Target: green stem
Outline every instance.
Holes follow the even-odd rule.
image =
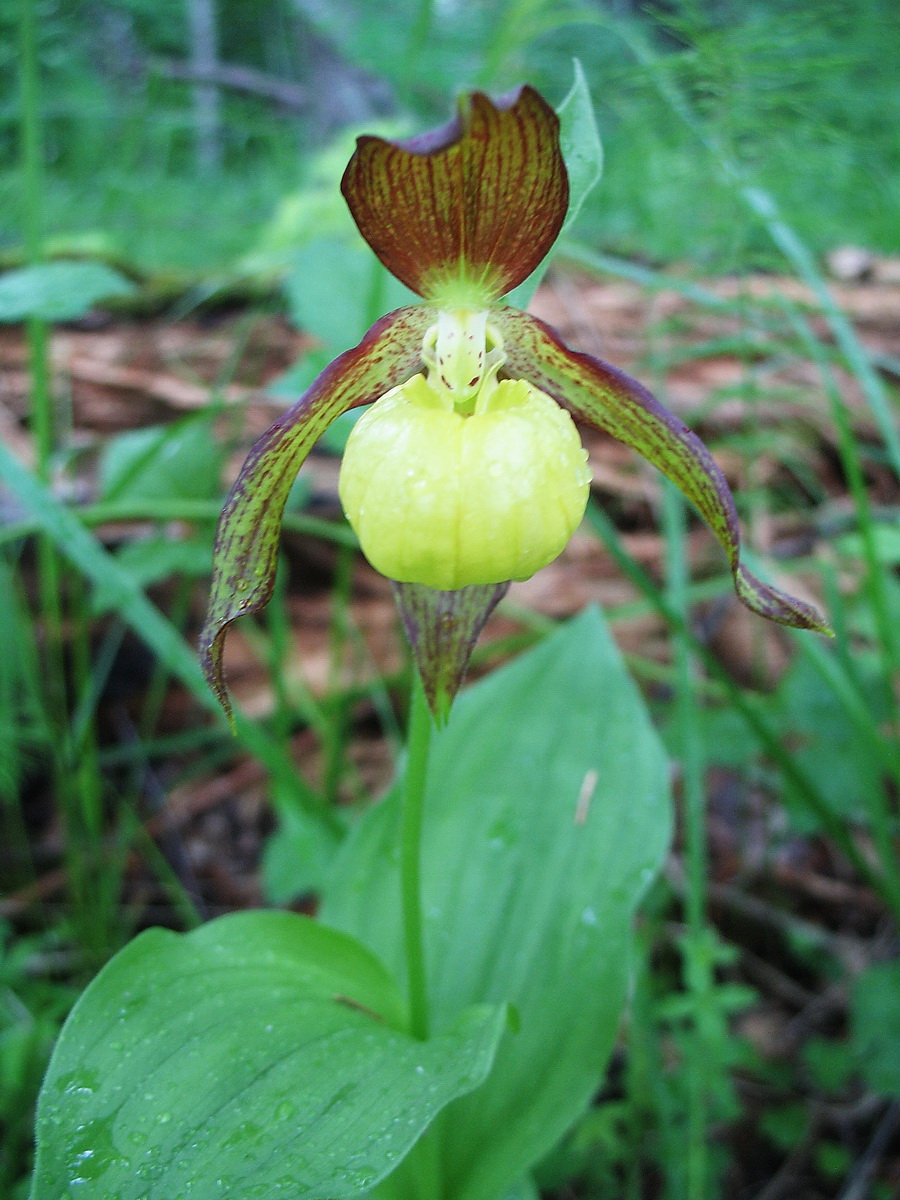
[[[875,522],[871,502],[868,494],[862,457],[854,435],[849,413],[826,351],[806,320],[793,308],[785,304],[785,309],[809,356],[817,366],[827,395],[837,435],[837,446],[848,487],[854,504],[866,568],[865,583],[885,664],[884,695],[896,734],[900,732],[900,717],[897,700],[889,679],[900,666],[900,641],[891,613],[887,587],[887,573],[880,562],[875,537]]]
[[[23,171],[25,191],[23,217],[24,240],[27,260],[31,266],[40,257],[42,225],[42,186],[43,182],[39,106],[39,79],[36,6],[34,0],[22,0],[20,15],[20,90],[21,101],[20,132],[21,163]]]
[[[418,0],[417,12],[411,25],[410,32],[406,48],[406,58],[410,76],[414,73],[418,58],[426,47],[433,26],[435,4],[434,0]]]
[[[703,752],[697,721],[697,691],[689,643],[675,631],[676,716],[682,761],[685,820],[685,844],[689,884],[686,908],[687,925],[692,934],[699,934],[706,925],[707,880]],[[684,504],[677,490],[667,480],[664,487],[664,523],[667,545],[667,590],[672,607],[686,625],[688,618]]]
[[[406,965],[410,1029],[413,1035],[424,1040],[429,1030],[427,985],[424,946],[421,890],[421,849],[425,793],[432,724],[432,719],[418,674],[413,679],[401,826],[400,867],[402,917]]]
[[[37,545],[38,588],[44,659],[46,708],[56,731],[56,746],[53,758],[54,785],[63,810],[66,828],[65,859],[76,913],[80,913],[86,875],[83,854],[78,851],[79,828],[72,749],[67,723],[68,700],[65,679],[60,560],[49,538],[42,536]],[[37,6],[34,0],[21,0],[19,29],[20,47],[19,64],[20,97],[19,146],[23,180],[22,228],[27,262],[32,268],[43,261],[43,165],[40,108],[40,77]],[[36,476],[45,485],[51,478],[55,435],[49,359],[48,327],[44,321],[32,317],[25,322],[29,359],[29,416],[36,457]]]
[[[22,220],[26,258],[29,265],[34,266],[42,262],[43,169],[39,102],[40,82],[38,52],[38,32],[35,0],[22,0],[20,15],[20,116],[19,125],[20,155],[23,177],[23,201]],[[26,322],[31,378],[31,421],[36,447],[38,474],[43,482],[48,479],[53,445],[53,417],[49,378],[47,327],[44,321],[32,318]]]
[[[712,980],[711,971],[698,969],[707,959],[703,952],[708,936],[706,913],[707,891],[707,860],[703,752],[697,720],[697,692],[690,646],[677,630],[673,631],[676,677],[675,712],[683,777],[684,839],[687,868],[686,909],[687,938],[683,949],[686,983],[691,993],[695,1020],[693,1034],[694,1048],[688,1070],[687,1146],[686,1151],[687,1193],[688,1200],[704,1200],[708,1176],[705,1024],[701,1017],[708,1008]],[[686,626],[688,618],[688,586],[686,560],[684,503],[674,486],[665,481],[663,513],[667,554],[667,592],[672,607]]]
[[[327,692],[329,718],[327,724],[328,734],[324,748],[325,763],[323,787],[326,802],[332,804],[337,802],[342,776],[345,772],[345,756],[349,719],[349,710],[342,694],[341,681],[344,671],[345,654],[350,628],[350,607],[353,572],[353,553],[346,547],[341,547],[338,552],[334,582],[332,588],[332,611],[329,635],[329,658]]]
[[[221,512],[221,500],[188,500],[165,498],[149,499],[102,501],[92,505],[68,509],[86,526],[90,528],[114,522],[150,522],[177,521],[207,523],[216,523]],[[288,513],[283,517],[283,527],[289,531],[316,536],[343,546],[358,547],[358,539],[348,526],[304,514]],[[0,546],[30,536],[40,529],[40,521],[27,517],[3,527],[0,531]]]

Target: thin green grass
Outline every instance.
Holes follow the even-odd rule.
[[[850,14],[843,5],[828,5],[814,13],[774,4],[692,18],[642,14],[635,22],[612,21],[590,3],[511,0],[500,6],[476,0],[465,23],[455,22],[442,70],[424,87],[420,75],[436,51],[367,64],[390,77],[406,111],[427,122],[453,102],[451,92],[473,84],[500,92],[528,78],[553,95],[578,54],[594,90],[608,162],[603,187],[588,203],[579,227],[591,240],[624,254],[660,262],[682,259],[710,272],[773,265],[780,257],[760,224],[742,219],[747,201],[722,177],[710,176],[702,147],[661,83],[700,101],[703,125],[764,191],[776,196],[790,224],[817,256],[840,244],[853,243],[887,253],[900,251],[895,213],[900,205],[897,92],[885,46],[896,31],[896,14],[887,0],[867,0]],[[51,156],[42,200],[46,235],[87,236],[144,268],[220,272],[244,256],[285,195],[303,185],[308,149],[320,136],[305,121],[283,117],[266,102],[223,94],[224,166],[216,176],[199,173],[194,162],[190,88],[154,73],[130,81],[100,62],[76,7],[42,15],[41,59],[49,65],[44,89]],[[255,19],[231,11],[223,22],[224,52],[264,70],[295,68],[271,2],[260,5]],[[406,48],[419,44],[424,28],[448,42],[448,18],[420,0],[397,0],[379,19],[394,26]],[[357,29],[373,19],[362,7],[358,24],[345,15],[356,7],[345,0],[314,19],[351,55],[368,51]],[[150,54],[172,54],[183,32],[160,12],[144,14],[137,35]],[[0,138],[0,212],[17,213],[23,178]],[[15,221],[0,229],[0,247],[22,243],[23,228]],[[0,96],[0,135],[9,130],[15,106]],[[621,54],[622,35],[640,61]]]
[[[834,842],[853,865],[860,876],[880,894],[896,918],[900,920],[900,898],[893,895],[889,884],[879,869],[873,868],[815,782],[796,762],[765,715],[759,702],[744,692],[731,678],[706,647],[690,630],[659,591],[652,579],[627,551],[615,526],[597,505],[589,504],[587,518],[618,566],[647,599],[671,629],[687,642],[704,667],[719,684],[735,711],[747,725],[764,753],[777,766],[815,822]]]
[[[895,794],[900,755],[892,679],[896,678],[896,626],[874,510],[866,488],[866,464],[876,460],[878,449],[859,446],[834,374],[834,362],[857,366],[858,341],[848,356],[847,340],[836,336],[847,322],[830,308],[827,314],[836,345],[825,343],[813,333],[807,314],[781,296],[766,305],[726,302],[698,285],[571,246],[565,252],[585,266],[639,281],[642,286],[680,291],[702,309],[741,317],[742,327],[724,352],[734,354],[748,349],[772,363],[812,362],[818,368],[836,430],[838,450],[854,509],[849,524],[858,532],[863,568],[861,591],[849,597],[836,586],[834,567],[821,563],[829,613],[839,637],[833,647],[801,634],[794,636],[799,659],[809,662],[824,692],[836,698],[853,740],[852,753],[874,764],[874,786],[864,789],[850,815],[852,835],[845,837],[844,818],[820,790],[817,781],[787,752],[782,730],[772,724],[763,699],[748,696],[732,682],[689,630],[690,606],[684,593],[683,508],[670,487],[663,486],[669,589],[664,597],[626,550],[611,521],[592,505],[587,516],[617,563],[670,626],[675,660],[672,706],[683,775],[686,931],[682,940],[685,996],[670,1001],[687,1021],[679,1038],[685,1115],[672,1111],[670,1093],[658,1081],[666,1070],[653,1038],[654,1014],[645,994],[655,985],[650,973],[637,982],[628,1071],[627,1113],[636,1130],[624,1168],[629,1197],[642,1195],[637,1161],[655,1160],[666,1180],[666,1195],[701,1197],[717,1193],[714,1181],[723,1165],[706,1140],[706,1123],[728,1089],[729,1063],[739,1044],[729,1032],[728,1012],[717,999],[716,956],[701,918],[705,892],[703,841],[704,780],[697,749],[703,706],[712,700],[709,684],[745,722],[762,753],[779,773],[770,783],[776,795],[789,786],[810,814],[809,827],[824,831],[849,857],[859,874],[878,892],[896,920],[900,918],[896,841],[898,830],[891,794]],[[871,630],[861,638],[853,627],[853,614],[867,612]],[[698,687],[689,665],[694,655],[706,672],[706,686]],[[681,363],[704,355],[708,347],[693,344],[678,356]],[[758,379],[766,375],[755,366],[748,400],[759,394]],[[823,503],[825,497],[812,480],[807,491]],[[864,394],[871,369],[869,363],[858,381]],[[766,433],[765,450],[772,453],[771,434]],[[671,365],[655,357],[656,369]]]
[[[768,340],[767,355],[793,357],[804,353],[819,369],[837,431],[839,450],[854,507],[855,523],[861,535],[866,572],[864,587],[873,614],[880,667],[878,684],[891,711],[896,703],[890,681],[897,665],[896,632],[886,595],[884,570],[877,553],[872,508],[866,492],[862,452],[857,444],[831,366],[836,358],[854,374],[877,422],[892,462],[900,464],[900,449],[886,391],[852,327],[832,299],[808,247],[781,218],[774,200],[749,180],[746,170],[729,156],[719,135],[710,131],[664,65],[632,27],[617,30],[646,69],[662,97],[707,152],[726,183],[760,223],[789,264],[807,284],[834,337],[834,348],[824,346],[796,305],[779,296],[758,318]],[[888,778],[896,776],[898,756],[896,724],[886,736],[875,709],[860,692],[855,672],[848,673],[846,655],[803,643],[805,654],[813,659],[820,676],[837,696],[860,739],[860,754],[874,754]],[[587,252],[569,245],[564,252],[585,266],[620,274],[656,288],[667,286],[681,291],[703,306],[744,316],[748,334],[754,334],[754,306],[725,304],[701,287]],[[869,825],[875,839],[879,863],[877,886],[894,913],[900,916],[900,893],[893,844],[896,828],[887,791],[883,786],[865,797]],[[807,778],[801,780],[801,792],[820,823],[835,837],[837,820],[813,782]],[[663,603],[659,610],[666,616],[681,646],[685,615]],[[610,548],[617,539],[612,526],[599,524],[596,512],[591,518]],[[755,724],[760,718],[742,699],[738,710]],[[756,732],[772,753],[771,732],[756,724]],[[843,838],[843,849],[852,854],[859,870],[863,856]],[[649,596],[636,563],[629,566],[633,578]],[[616,551],[623,564],[626,557],[619,543]],[[793,773],[796,767],[784,761],[781,767]]]
[[[675,662],[674,714],[680,752],[683,844],[686,869],[685,913],[686,927],[682,948],[685,984],[697,1018],[689,1035],[694,1044],[684,1063],[688,1086],[687,1137],[685,1161],[685,1194],[688,1200],[704,1200],[708,1192],[710,1172],[707,1148],[708,1105],[706,1067],[709,1049],[704,1045],[705,1023],[701,1016],[708,1008],[713,981],[712,964],[705,950],[711,935],[707,915],[707,872],[705,769],[702,736],[698,720],[699,704],[690,645],[684,637],[675,632],[673,639]],[[673,612],[677,614],[685,629],[688,625],[686,521],[685,506],[679,493],[668,482],[663,491],[663,522],[666,544],[667,593]]]

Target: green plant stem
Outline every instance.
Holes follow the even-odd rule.
[[[32,265],[40,254],[42,213],[42,165],[39,111],[39,84],[36,5],[35,0],[21,0],[20,17],[20,95],[21,99],[20,132],[21,159],[25,186],[25,204],[23,212],[23,230],[27,262]]]
[[[421,849],[425,793],[432,724],[432,719],[417,672],[413,679],[401,826],[400,862],[401,900],[410,1028],[413,1035],[424,1040],[428,1036],[429,1024],[426,969],[424,946],[421,889]]]
[[[24,187],[22,220],[26,259],[32,267],[43,259],[42,246],[43,172],[39,101],[40,81],[38,55],[36,0],[22,0],[20,14],[20,115],[19,128],[20,152]],[[31,391],[31,420],[35,443],[39,477],[44,481],[48,478],[53,444],[53,418],[49,379],[47,328],[45,322],[32,318],[27,322]]]
[[[842,466],[853,502],[866,565],[865,584],[885,662],[885,697],[894,725],[896,734],[900,734],[900,718],[897,699],[890,681],[892,673],[900,668],[900,641],[891,615],[886,586],[886,575],[878,556],[872,507],[867,491],[862,458],[854,435],[846,405],[822,344],[815,336],[809,324],[795,308],[786,305],[787,315],[810,356],[819,370],[828,399],[837,434],[837,443]]]
[[[682,766],[685,821],[684,836],[687,863],[688,893],[686,904],[687,926],[695,934],[706,924],[707,879],[703,752],[697,721],[697,691],[689,644],[676,632],[675,643],[676,717]],[[666,481],[664,487],[664,528],[667,546],[667,589],[670,603],[686,625],[688,620],[684,505],[674,485]]]
[[[702,1015],[708,1008],[713,980],[707,953],[702,952],[709,939],[706,915],[708,889],[703,750],[697,718],[697,694],[690,646],[685,638],[675,631],[674,646],[676,677],[675,712],[682,769],[682,786],[684,821],[684,843],[687,868],[685,908],[686,912],[685,981],[691,992],[695,1017],[693,1033],[694,1049],[688,1067],[688,1093],[686,1171],[686,1194],[689,1200],[705,1200],[708,1178],[706,1064]],[[675,487],[665,480],[663,515],[667,555],[667,589],[670,603],[686,627],[688,618],[688,585],[686,561],[684,504]]]
[[[53,756],[54,785],[66,819],[65,859],[76,912],[79,912],[85,876],[84,856],[76,850],[79,828],[72,748],[67,722],[68,699],[65,679],[60,564],[56,550],[49,538],[42,535],[37,546],[38,591],[44,660],[44,697],[50,721],[55,726],[58,739]],[[19,137],[23,184],[22,221],[26,258],[30,266],[37,266],[42,260],[43,169],[40,120],[40,76],[38,50],[38,24],[36,0],[21,0],[19,29],[20,43],[20,104]],[[49,360],[48,328],[45,322],[32,317],[25,323],[29,358],[29,414],[36,455],[36,474],[42,484],[50,483],[55,435]]]
[[[328,803],[336,803],[346,765],[345,756],[349,718],[349,710],[342,696],[341,681],[344,671],[345,653],[349,637],[353,555],[347,547],[340,547],[338,554],[332,593],[332,610],[329,634],[328,698],[327,707],[328,713],[323,792]]]

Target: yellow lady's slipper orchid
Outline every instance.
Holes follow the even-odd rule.
[[[813,607],[756,579],[741,562],[737,514],[726,481],[703,443],[637,381],[596,358],[567,349],[549,326],[502,301],[547,255],[565,219],[569,192],[556,115],[534,88],[526,87],[496,102],[478,92],[462,99],[457,115],[446,127],[404,143],[363,136],[344,174],[342,190],[359,230],[385,266],[424,301],[389,313],[372,327],[357,347],[339,356],[254,446],[225,504],[217,532],[212,596],[200,647],[208,680],[229,712],[221,668],[223,637],[232,619],[262,607],[271,596],[282,513],[294,477],[316,439],[338,415],[354,407],[375,402],[350,435],[339,487],[345,510],[372,565],[392,578],[433,709],[444,712],[459,684],[476,635],[510,580],[525,578],[557,556],[582,518],[589,484],[583,451],[571,417],[629,444],[671,479],[697,507],[726,551],[740,601],[763,616],[786,625],[831,632]]]
[[[468,394],[445,387],[430,374],[418,374],[377,401],[355,426],[345,451],[340,478],[340,501],[370,563],[390,579],[446,590],[527,578],[558,556],[581,521],[587,501],[590,477],[581,441],[571,417],[549,397],[524,380],[497,380],[495,370]]]

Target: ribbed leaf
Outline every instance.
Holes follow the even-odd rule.
[[[256,912],[228,915],[184,936],[160,929],[145,930],[107,965],[80,998],[62,1031],[42,1089],[37,1120],[37,1159],[31,1200],[175,1200],[179,1197],[302,1200],[359,1194],[395,1167],[443,1105],[480,1084],[490,1068],[506,1015],[500,1006],[470,1007],[451,1028],[425,1043],[405,1033],[397,987],[380,964],[356,942],[295,913]]]
[[[526,654],[459,695],[445,729],[434,736],[425,807],[422,855],[424,931],[432,1026],[436,1032],[452,1025],[470,1004],[511,1002],[520,1020],[504,1038],[489,1076],[475,1092],[451,1105],[430,1130],[445,1200],[500,1200],[576,1119],[600,1085],[628,989],[630,928],[634,907],[663,858],[669,837],[668,763],[640,698],[598,610],[588,610]],[[396,851],[401,793],[397,792],[368,812],[338,853],[321,914],[324,921],[356,936],[400,976],[404,970]],[[382,1200],[406,1200],[415,1194],[406,1164],[374,1193]]]

